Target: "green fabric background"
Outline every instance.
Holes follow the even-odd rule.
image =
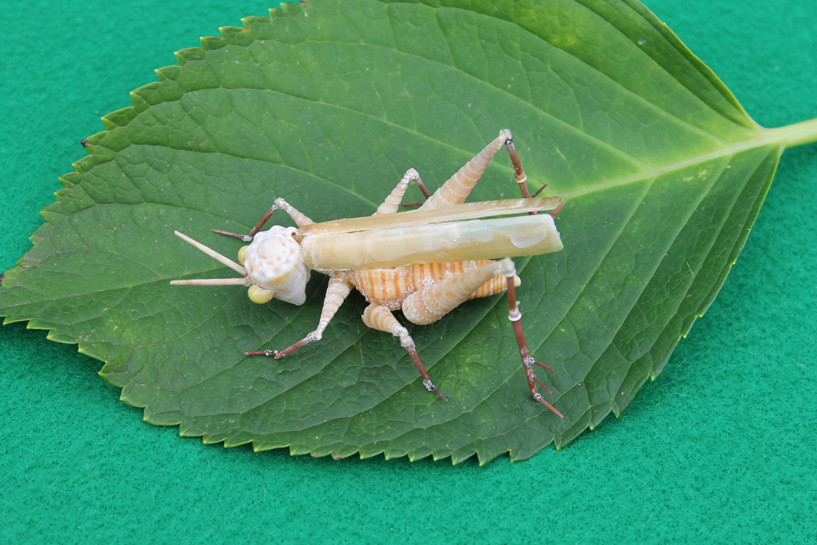
[[[95,375],[102,363],[78,354],[75,347],[48,342],[45,333],[16,324],[0,328],[0,405],[3,441],[0,458],[0,542],[260,542],[541,543],[655,543],[680,542],[755,543],[817,543],[817,442],[814,438],[817,398],[817,144],[787,151],[752,235],[716,302],[679,346],[661,377],[645,387],[621,419],[611,418],[561,451],[548,448],[527,462],[511,464],[505,456],[480,469],[474,460],[453,467],[449,462],[292,457],[284,450],[256,454],[246,447],[228,449],[178,437],[178,428],[159,428],[141,422],[141,412],[118,401],[118,392]],[[27,238],[42,221],[38,214],[60,187],[57,178],[85,153],[78,141],[103,129],[99,117],[129,104],[128,91],[154,80],[152,69],[174,63],[173,51],[198,44],[198,35],[216,34],[219,26],[240,24],[240,16],[266,14],[266,5],[248,0],[194,2],[147,0],[122,4],[93,0],[70,2],[1,0],[0,5],[0,147],[2,154],[0,270],[8,269],[31,246]],[[770,128],[817,117],[817,2],[796,0],[649,0],[648,5],[724,80],[756,121]]]

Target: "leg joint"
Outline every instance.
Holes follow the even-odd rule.
[[[519,312],[518,303],[515,308],[509,310],[509,314],[508,319],[512,322],[517,322],[521,319],[522,315],[520,311]]]

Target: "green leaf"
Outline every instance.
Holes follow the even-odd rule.
[[[133,106],[103,117],[106,131],[84,140],[87,151],[43,215],[47,222],[33,234],[34,247],[6,274],[0,293],[0,312],[11,322],[28,320],[58,342],[78,343],[82,352],[106,362],[101,374],[155,425],[179,425],[182,434],[232,446],[251,442],[257,450],[286,447],[299,455],[449,457],[456,463],[476,454],[483,463],[509,450],[513,460],[528,458],[552,442],[560,447],[613,412],[620,415],[646,380],[659,375],[675,345],[712,302],[747,238],[784,147],[817,140],[817,122],[768,131],[754,124],[725,86],[645,7],[634,1],[465,2],[314,1],[306,14],[294,4],[272,12],[272,19],[253,17],[176,55],[179,65],[157,70],[158,81],[132,92]],[[176,228],[231,256],[241,244],[212,234],[214,228],[246,233],[278,195],[317,221],[371,214],[409,167],[417,167],[429,187],[437,187],[505,126],[511,129],[532,185],[545,184],[569,202],[557,219],[566,250],[519,261],[525,330],[534,355],[557,370],[539,375],[555,392],[547,398],[566,415],[562,421],[530,399],[501,297],[467,303],[434,325],[409,328],[432,378],[451,401],[446,403],[426,392],[407,354],[391,336],[365,328],[359,318],[366,301],[351,295],[321,340],[280,361],[242,356],[244,351],[288,346],[316,327],[326,280],[313,276],[305,306],[250,304],[244,288],[171,288],[170,278],[230,276],[224,268],[172,236]],[[516,196],[510,165],[504,158],[491,166],[470,200]]]

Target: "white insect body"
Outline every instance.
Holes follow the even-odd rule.
[[[537,392],[537,384],[547,389],[533,374],[532,363],[550,369],[530,356],[524,338],[514,289],[520,282],[510,258],[559,251],[563,247],[553,219],[561,206],[557,197],[532,199],[508,129],[503,132],[431,196],[415,170],[410,168],[373,216],[316,223],[279,198],[248,236],[216,231],[252,243],[239,250],[239,264],[176,231],[178,236],[241,274],[243,278],[171,281],[175,285],[247,285],[251,301],[264,304],[274,298],[298,305],[305,303],[305,288],[312,269],[330,275],[330,279],[318,327],[297,343],[282,351],[272,350],[245,353],[280,358],[309,343],[319,339],[353,286],[370,302],[362,317],[366,326],[393,334],[408,352],[423,377],[425,387],[443,397],[429,379],[407,330],[391,313],[401,309],[406,319],[415,324],[432,324],[466,300],[508,291],[510,314],[531,395],[559,416],[563,416]],[[505,145],[514,164],[515,176],[524,198],[462,204],[497,151]],[[417,184],[428,198],[418,210],[396,214],[410,181]],[[275,226],[266,231],[259,231],[275,210],[283,208],[299,228]],[[552,214],[536,214],[545,210],[555,210]]]

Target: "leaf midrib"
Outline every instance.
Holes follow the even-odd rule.
[[[771,144],[781,144],[788,135],[781,129],[762,129],[757,132],[757,137],[731,144],[719,139],[724,145],[717,150],[706,154],[697,155],[685,160],[656,167],[652,167],[611,146],[609,147],[638,163],[644,170],[629,176],[603,183],[595,183],[588,188],[559,194],[563,199],[574,198],[622,186],[648,178],[655,177],[727,155],[735,155],[753,148]],[[163,143],[147,142],[135,142],[126,147],[140,146],[166,148],[179,152],[206,153],[271,164],[297,171],[333,186],[341,188],[367,203],[375,205],[358,193],[342,185],[290,165],[273,161],[239,156],[219,150],[207,151],[178,148]],[[298,97],[294,97],[310,102],[337,108],[382,122],[398,129],[412,133],[418,136],[464,154],[468,153],[447,143],[409,128],[372,115],[329,103]],[[271,92],[287,96],[277,91],[248,88],[219,88],[227,91],[238,90]],[[593,137],[572,126],[564,125],[596,141]],[[511,168],[504,165],[496,165],[504,170],[511,172]]]
[[[563,199],[575,198],[623,186],[653,177],[659,177],[665,174],[683,169],[698,164],[722,158],[729,155],[734,156],[746,151],[774,144],[782,145],[786,137],[786,131],[762,129],[756,138],[750,139],[734,144],[730,144],[710,153],[694,156],[688,159],[665,165],[660,167],[650,168],[646,171],[603,183],[596,183],[587,188],[560,194]]]

